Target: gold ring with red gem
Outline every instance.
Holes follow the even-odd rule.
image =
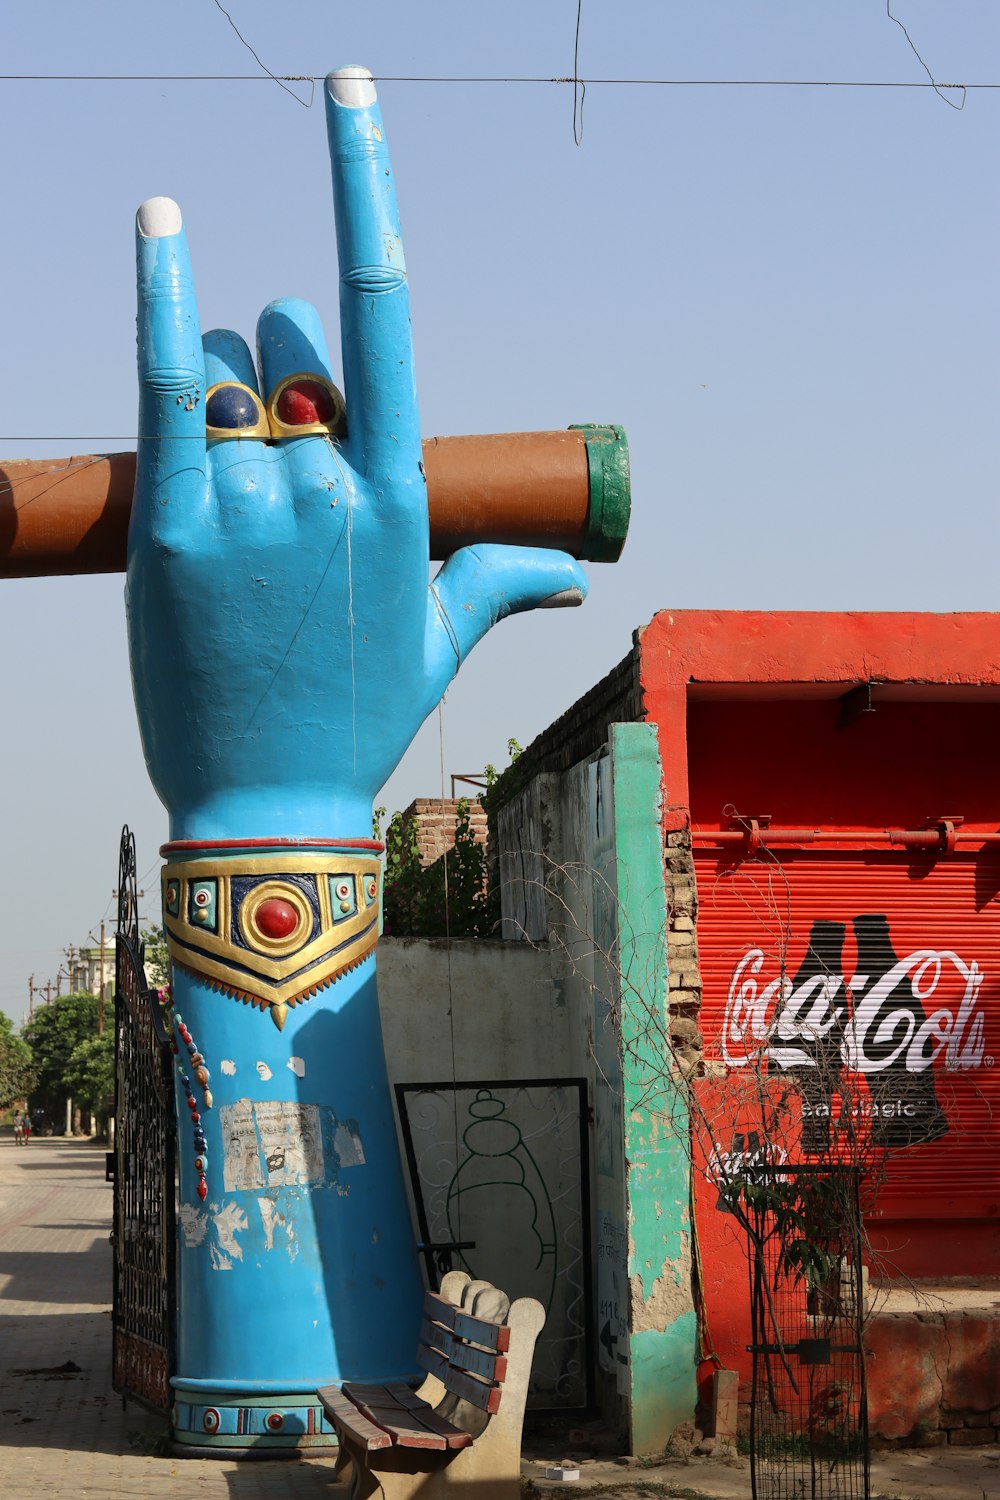
[[[346,409],[343,396],[327,377],[314,372],[300,372],[282,379],[270,393],[267,404],[267,415],[272,439],[301,437],[312,434],[325,434],[338,437],[346,434]]]

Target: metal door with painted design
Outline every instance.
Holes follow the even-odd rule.
[[[590,1404],[591,1353],[588,1136],[585,1080],[567,1079],[463,1083],[398,1084],[396,1092],[418,1222],[432,1285],[442,1262],[431,1247],[451,1247],[455,1265],[499,1286],[512,1297],[534,1296],[546,1310],[546,1323],[536,1346],[528,1404],[533,1409],[583,1410]]]

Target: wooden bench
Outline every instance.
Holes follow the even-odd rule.
[[[386,1500],[430,1500],[456,1485],[472,1486],[468,1500],[518,1500],[520,1489],[520,1454],[523,1417],[535,1342],[545,1320],[543,1307],[533,1299],[510,1300],[501,1290],[484,1281],[475,1281],[462,1271],[445,1275],[440,1293],[426,1292],[417,1362],[428,1374],[416,1391],[405,1384],[376,1385],[351,1382],[319,1389],[319,1399],[338,1436],[340,1446],[336,1474],[353,1465],[351,1500],[366,1500],[381,1489]]]

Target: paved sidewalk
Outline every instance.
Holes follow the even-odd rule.
[[[10,1130],[0,1132],[0,1495],[5,1500],[40,1500],[99,1497],[157,1500],[164,1496],[214,1500],[346,1500],[346,1488],[332,1483],[333,1460],[313,1458],[285,1462],[178,1459],[163,1455],[164,1424],[133,1403],[125,1407],[110,1384],[111,1188],[104,1181],[104,1150],[87,1141],[35,1138],[25,1147],[15,1147]],[[703,1459],[651,1468],[584,1461],[579,1486],[545,1484],[541,1464],[526,1462],[525,1471],[540,1490],[598,1491],[597,1500],[644,1500],[675,1495],[720,1500],[745,1500],[751,1495],[748,1468]],[[874,1464],[872,1494],[900,1500],[993,1500],[1000,1495],[1000,1448],[923,1451],[893,1455]]]

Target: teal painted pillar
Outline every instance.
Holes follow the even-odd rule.
[[[661,770],[655,725],[618,723],[610,729],[617,901],[626,1208],[628,1235],[629,1422],[631,1451],[637,1455],[661,1452],[678,1426],[695,1414],[697,1329],[691,1283],[689,1116],[684,1091],[673,1081],[668,1033],[667,917],[661,815]]]

